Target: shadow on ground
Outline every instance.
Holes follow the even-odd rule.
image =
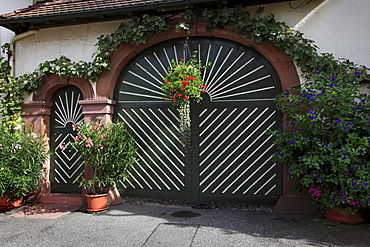
[[[267,212],[236,211],[212,209],[208,210],[202,210],[190,208],[183,208],[161,207],[138,205],[121,204],[116,206],[111,206],[107,212],[97,215],[97,217],[126,217],[141,216],[145,215],[150,218],[159,218],[171,224],[184,224],[185,227],[191,224],[199,226],[197,234],[201,235],[205,234],[212,239],[211,244],[229,240],[230,246],[248,246],[241,243],[240,241],[237,245],[233,245],[232,236],[236,237],[237,241],[247,240],[249,238],[256,239],[260,239],[262,243],[277,243],[269,246],[284,246],[284,242],[288,246],[303,246],[302,243],[306,246],[370,246],[370,222],[366,221],[357,225],[352,225],[340,224],[329,221],[322,215],[292,214],[275,214]],[[220,246],[222,245],[202,245],[204,246]],[[197,241],[196,235],[193,241]],[[202,246],[200,242],[198,246]]]
[[[308,246],[352,246],[361,247],[370,246],[370,223],[366,222],[356,225],[337,224],[329,221],[322,215],[288,214],[275,214],[268,212],[262,212],[214,209],[196,209],[189,207],[161,206],[154,206],[127,204],[113,205],[105,212],[97,214],[85,213],[83,209],[54,219],[36,219],[8,217],[10,213],[0,213],[0,237],[3,246],[104,246],[137,246],[144,247],[167,246],[171,247],[184,246],[198,247],[251,246],[272,246],[276,247],[297,246],[301,247]]]

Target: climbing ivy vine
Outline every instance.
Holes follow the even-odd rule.
[[[139,44],[145,44],[151,35],[168,31],[170,17],[162,16],[155,16],[144,14],[120,25],[115,32],[108,35],[101,35],[96,43],[97,52],[93,54],[93,62],[82,61],[74,62],[64,56],[54,60],[42,63],[32,72],[16,77],[11,77],[9,59],[12,53],[8,44],[3,47],[3,52],[8,56],[0,58],[0,93],[2,97],[0,102],[2,122],[13,128],[19,121],[21,113],[22,94],[37,93],[36,89],[41,83],[41,79],[48,74],[55,74],[60,76],[84,78],[93,82],[97,80],[102,73],[110,70],[110,58],[113,52],[117,50],[118,46],[126,43]],[[257,10],[254,17],[241,5],[234,8],[222,7],[215,9],[189,9],[182,14],[184,21],[178,25],[189,26],[201,18],[208,22],[207,29],[210,31],[214,29],[223,29],[230,26],[234,34],[238,33],[245,37],[249,37],[257,43],[272,42],[277,50],[283,50],[297,65],[304,72],[310,72],[317,68],[329,67],[333,69],[341,68],[342,62],[333,58],[333,54],[318,54],[318,49],[313,40],[304,38],[303,33],[292,29],[284,22],[277,22],[272,14],[263,16],[263,7]]]
[[[16,77],[11,76],[11,67],[9,63],[12,52],[9,44],[5,44],[2,48],[7,57],[0,57],[0,94],[3,96],[0,98],[1,124],[11,128],[23,122],[20,120],[22,107],[21,104],[23,101],[22,95],[33,93],[39,94],[37,88],[42,82],[42,78],[49,74],[55,74],[59,76],[84,78],[93,82],[97,81],[102,73],[110,70],[110,57],[113,52],[116,51],[118,46],[125,43],[144,44],[152,34],[164,32],[169,30],[169,26],[165,17],[161,16],[154,16],[144,15],[140,17],[135,17],[127,23],[123,23],[118,27],[116,31],[109,35],[103,35],[98,38],[97,47],[97,52],[92,55],[94,59],[90,62],[81,61],[77,62],[73,62],[68,58],[64,56],[54,60],[41,63],[33,72]]]

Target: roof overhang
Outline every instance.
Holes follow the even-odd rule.
[[[17,11],[13,12],[16,14],[8,15],[7,14],[0,16],[0,26],[4,27],[13,31],[17,34],[23,33],[32,30],[51,27],[71,25],[125,19],[145,13],[158,14],[169,14],[178,12],[190,8],[196,7],[211,8],[219,5],[230,6],[234,6],[238,4],[242,4],[247,6],[258,5],[282,2],[286,2],[288,0],[170,0],[166,1],[159,1],[156,3],[150,1],[123,7],[115,7],[102,9],[77,11],[65,14],[48,13],[36,16],[17,15]],[[31,6],[23,11],[39,8],[43,6],[42,3]]]

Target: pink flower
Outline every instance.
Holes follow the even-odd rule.
[[[63,145],[66,143],[63,142],[59,144],[58,147],[59,149],[64,150],[65,150],[65,146]]]
[[[349,204],[352,205],[357,206],[361,206],[361,203],[352,199],[351,199]]]
[[[311,197],[315,198],[316,202],[317,200],[319,199],[317,198],[322,196],[322,192],[321,187],[313,185],[312,184],[309,188],[308,193],[310,193]]]
[[[89,136],[88,140],[85,141],[85,143],[87,143],[86,147],[92,147],[93,145],[93,143],[90,137]]]
[[[72,124],[72,130],[75,131],[76,129],[76,125],[74,124]]]
[[[105,139],[105,135],[100,135],[100,139],[104,140]]]

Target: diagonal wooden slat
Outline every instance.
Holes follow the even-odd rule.
[[[255,148],[255,143],[260,143],[258,147],[263,147],[265,143],[269,141],[271,136],[265,136],[266,129],[260,128],[256,126],[247,139],[246,137],[243,141],[239,141],[239,145],[235,147],[229,144],[227,148],[223,147],[216,150],[216,153],[224,153],[228,155],[220,160],[217,158],[212,160],[210,164],[205,168],[208,169],[212,166],[212,171],[207,173],[209,174],[201,180],[200,185],[206,184],[205,188],[201,191],[204,193],[214,184],[219,184],[212,190],[212,194],[222,185],[227,182],[229,178],[243,166],[245,166],[244,162],[254,155],[258,150],[258,148]],[[260,125],[261,126],[274,116],[274,112],[267,117]],[[239,158],[243,156],[246,152],[248,155],[243,162],[239,163]],[[247,142],[250,137],[255,139],[247,146],[242,145]],[[255,119],[255,121],[263,116],[267,109],[260,114],[258,118]],[[231,158],[235,152],[239,154],[231,160]],[[259,133],[257,138],[252,135],[256,132]],[[272,122],[267,129],[271,129],[269,128],[276,123]],[[225,167],[223,167],[223,164],[227,162],[230,163]],[[211,176],[216,173],[218,173],[216,177]],[[228,183],[235,181],[234,178]],[[260,139],[266,139],[261,142]],[[205,172],[202,170],[201,175]],[[208,183],[206,183],[208,179],[210,179]],[[222,157],[219,154],[218,157]],[[233,150],[229,149],[232,147]],[[236,164],[234,167],[234,162]],[[245,167],[242,169],[246,169]]]
[[[184,185],[184,164],[183,160],[184,154],[178,147],[178,141],[171,137],[171,132],[165,130],[170,128],[166,124],[170,118],[168,116],[168,110],[166,115],[164,111],[156,111],[152,109],[121,109],[120,119],[125,122],[134,133],[137,139],[139,150],[141,173],[152,174],[150,180],[155,181],[156,184],[162,183],[166,186],[156,186],[161,189],[164,187],[168,190],[174,189],[179,191],[183,189]],[[137,177],[136,179],[144,185],[146,182]],[[157,173],[151,167],[156,167]]]

